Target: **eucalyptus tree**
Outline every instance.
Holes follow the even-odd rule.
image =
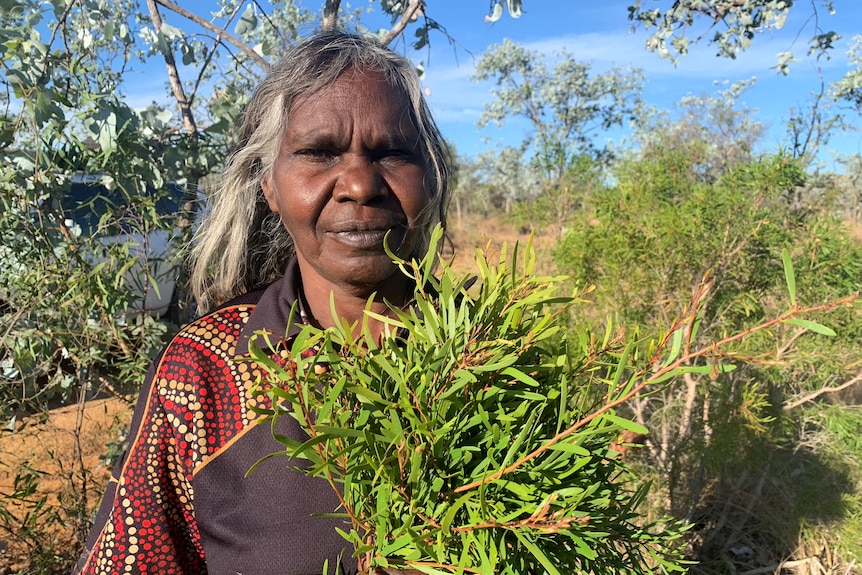
[[[849,60],[850,70],[842,79],[833,86],[834,91],[834,95],[837,99],[849,101],[855,108],[858,112],[862,113],[862,35],[857,35],[853,39],[847,54]]]
[[[644,106],[641,96],[643,76],[639,70],[618,68],[595,74],[588,63],[578,61],[565,51],[555,56],[544,55],[506,39],[502,44],[491,46],[477,64],[473,80],[492,81],[494,99],[486,104],[478,125],[483,127],[493,123],[499,125],[517,118],[526,122],[528,126],[519,151],[524,160],[519,168],[512,169],[513,149],[485,157],[502,174],[534,171],[540,176],[534,180],[532,194],[520,189],[526,181],[520,175],[513,190],[518,192],[521,202],[552,194],[557,207],[552,211],[559,224],[577,203],[576,195],[568,192],[563,180],[575,166],[578,171],[589,170],[607,163],[614,154],[608,141],[611,130],[624,129],[644,115]]]
[[[786,0],[636,0],[629,8],[629,18],[633,25],[651,31],[645,47],[665,58],[675,59],[688,53],[690,45],[705,39],[715,47],[718,56],[732,58],[749,48],[758,34],[768,30],[780,30],[786,23],[791,9],[802,11],[794,2]],[[832,16],[836,13],[833,0],[814,0],[810,3],[799,3],[811,10],[810,19],[814,21],[814,34],[809,40],[809,54],[825,55],[834,48],[841,37],[835,31],[821,29],[820,18],[823,11]],[[777,69],[786,74],[795,56],[790,52],[783,52],[778,55]]]

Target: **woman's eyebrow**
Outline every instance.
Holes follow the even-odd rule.
[[[332,129],[328,128],[315,129],[300,131],[295,133],[287,132],[288,140],[293,143],[303,145],[332,145],[337,143],[339,139]]]

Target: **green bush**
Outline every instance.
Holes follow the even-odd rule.
[[[792,209],[790,199],[806,177],[797,163],[781,155],[766,157],[728,167],[717,177],[704,178],[690,161],[698,147],[654,146],[639,156],[621,162],[613,174],[615,183],[591,197],[554,253],[558,268],[582,282],[596,284],[594,308],[572,319],[573,324],[599,326],[609,319],[644,334],[674,323],[700,286],[708,285],[709,294],[701,308],[698,329],[687,336],[694,346],[708,345],[786,311],[786,283],[781,254],[786,249],[795,271],[796,305],[815,306],[857,293],[862,287],[862,246],[852,241],[842,223],[831,216]],[[831,329],[798,322],[781,322],[726,348],[726,357],[740,363],[740,368],[729,373],[690,374],[658,394],[636,398],[627,405],[633,418],[651,430],[642,458],[664,490],[665,497],[654,504],[694,523],[692,557],[699,559],[705,572],[723,572],[734,541],[777,561],[793,553],[808,520],[834,524],[861,511],[858,503],[841,495],[855,490],[852,478],[817,451],[805,448],[800,425],[808,402],[826,399],[823,389],[854,377],[862,364],[859,345],[862,318],[859,302],[837,307],[821,318]],[[834,510],[824,516],[810,507],[789,504],[786,493],[800,493],[793,477],[806,472],[833,480]],[[823,334],[835,332],[826,342]]]

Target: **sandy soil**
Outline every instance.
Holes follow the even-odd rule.
[[[16,473],[24,464],[38,472],[38,492],[29,499],[34,501],[43,495],[48,497],[47,504],[58,511],[67,502],[80,500],[82,466],[88,473],[86,501],[89,513],[93,511],[101,498],[102,488],[107,482],[111,470],[100,461],[107,450],[107,442],[116,441],[118,432],[128,427],[131,407],[117,397],[90,401],[85,404],[80,422],[80,459],[75,448],[75,432],[78,427],[79,410],[77,405],[63,407],[41,416],[34,416],[19,422],[14,433],[4,432],[0,436],[0,491],[4,496],[14,492]],[[20,521],[35,508],[30,505],[16,507],[11,505],[6,509],[19,520],[17,525],[0,517],[0,573],[18,571],[28,554],[32,554],[35,541],[26,542],[21,540],[26,528]],[[60,550],[67,548],[72,538],[70,524],[64,530],[54,523],[38,544]],[[47,518],[37,521],[37,528],[50,522]],[[9,502],[4,497],[3,506]]]

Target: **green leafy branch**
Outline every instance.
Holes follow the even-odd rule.
[[[686,526],[667,520],[648,522],[637,512],[649,486],[635,484],[619,450],[624,431],[645,434],[649,431],[616,411],[638,394],[654,392],[672,379],[688,373],[718,374],[735,368],[721,360],[734,356],[725,349],[743,337],[806,314],[845,304],[849,299],[805,309],[795,304],[782,316],[698,349],[691,348],[701,305],[711,287],[707,277],[687,310],[666,335],[643,354],[645,341],[630,341],[608,329],[600,343],[588,332],[565,333],[561,313],[585,302],[589,288],[559,296],[563,278],[532,276],[536,257],[529,246],[521,263],[517,246],[493,265],[480,250],[477,257],[478,282],[443,265],[436,278],[434,254],[419,262],[396,261],[415,281],[414,303],[407,309],[391,308],[391,317],[369,312],[360,326],[336,319],[336,328],[325,330],[305,325],[294,339],[252,348],[252,356],[269,374],[260,390],[272,399],[271,418],[292,416],[309,434],[306,442],[278,436],[288,457],[310,461],[304,473],[325,478],[340,496],[342,516],[350,523],[341,534],[354,545],[362,569],[408,567],[426,573],[636,573],[681,571],[683,563],[677,543]],[[371,336],[369,321],[382,321],[387,328],[381,342]]]

